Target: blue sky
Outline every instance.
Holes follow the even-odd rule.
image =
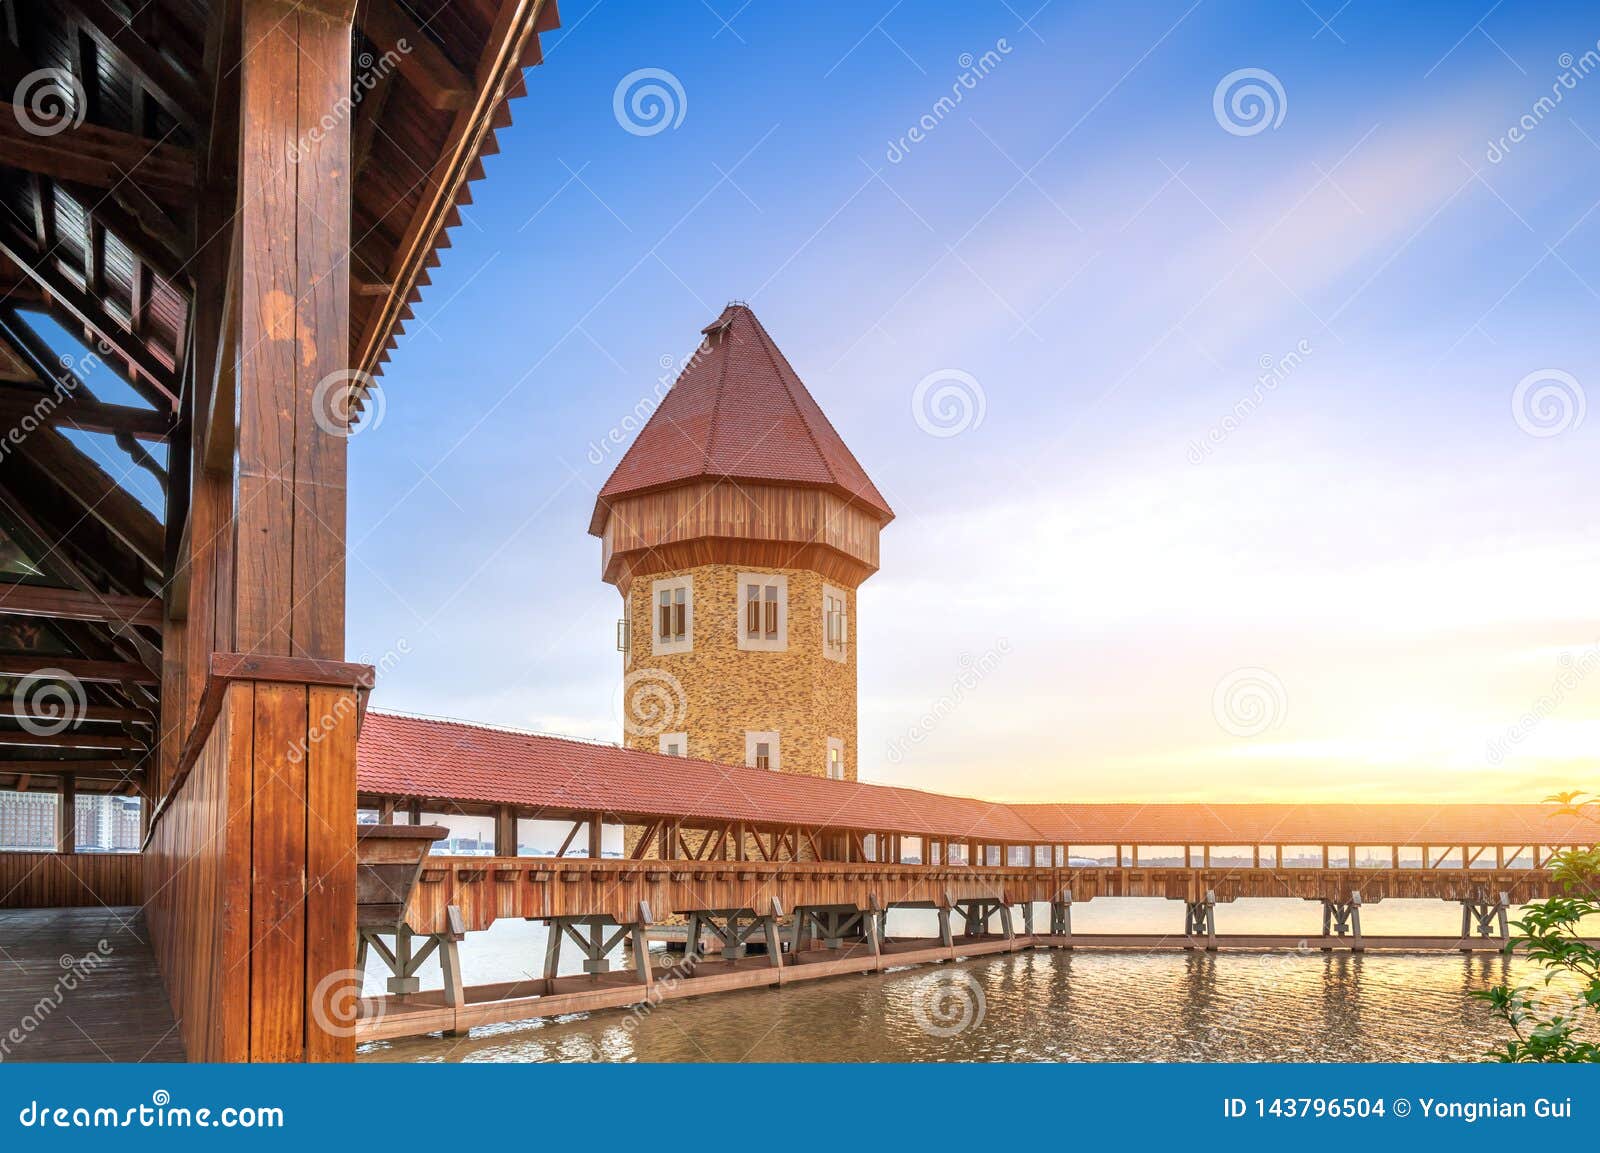
[[[619,605],[585,525],[611,461],[590,458],[728,299],[748,299],[899,514],[858,607],[863,777],[1015,798],[1525,798],[1591,776],[1597,727],[1595,481],[1600,415],[1576,419],[1597,377],[1594,332],[1600,297],[1600,74],[1578,77],[1555,108],[1534,109],[1596,44],[1600,22],[1580,4],[1420,5],[1297,3],[1029,4],[634,4],[569,0],[500,147],[384,379],[384,418],[351,442],[349,654],[389,663],[377,705],[614,739],[620,663],[611,643]],[[618,82],[639,68],[671,73],[681,120],[650,135],[627,132],[613,111]],[[913,412],[913,392],[932,373],[982,396],[982,422],[936,437]],[[1243,68],[1270,73],[1273,127],[1218,120],[1218,81]],[[1239,683],[1263,692],[1266,727],[1228,715]],[[986,52],[991,62],[952,110],[935,107]],[[993,672],[965,686],[964,663],[1004,649]],[[1569,405],[1515,416],[1512,398],[1521,392]],[[1493,162],[1486,153],[1525,115],[1534,123]],[[889,153],[927,115],[924,139]]]

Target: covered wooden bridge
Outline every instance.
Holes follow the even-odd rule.
[[[1262,948],[1494,950],[1505,947],[1508,908],[1555,892],[1548,865],[1553,852],[1595,841],[1595,823],[1539,806],[1084,804],[1010,805],[908,789],[771,772],[463,723],[372,713],[365,720],[358,761],[365,865],[359,919],[364,963],[387,966],[389,996],[364,1000],[353,1028],[365,1039],[407,1035],[598,1008],[646,1005],[663,999],[1027,948]],[[508,917],[544,921],[549,927],[541,977],[509,985],[470,986],[463,977],[458,943]],[[1161,935],[1074,933],[1072,907],[1101,897],[1154,897],[1181,904],[1183,926]],[[1218,933],[1216,908],[1238,899],[1286,897],[1317,903],[1322,927],[1289,937]],[[1462,930],[1456,936],[1368,936],[1361,929],[1362,906],[1397,897],[1459,902]],[[647,950],[653,924],[683,920],[687,956],[662,973]],[[896,908],[930,910],[939,928],[933,936],[890,939],[887,917]],[[429,853],[435,839],[468,825],[480,830],[473,856]],[[423,992],[415,973],[430,955],[441,959],[444,988]],[[575,949],[584,974],[563,975],[561,957]],[[538,846],[531,822],[561,839]]]
[[[1527,810],[1144,809],[1017,806],[802,778],[366,713],[372,669],[344,661],[346,440],[379,398],[379,377],[455,226],[557,14],[549,0],[0,0],[0,78],[12,102],[0,119],[0,676],[15,707],[0,722],[0,792],[52,798],[46,851],[0,854],[1,1006],[36,1026],[0,1037],[0,1055],[285,1061],[350,1059],[357,1039],[611,1004],[1037,944],[1089,947],[1071,928],[1071,904],[1104,895],[1152,895],[1183,901],[1191,946],[1215,942],[1213,904],[1252,895],[1298,895],[1324,904],[1328,942],[1359,942],[1358,901],[1418,895],[1462,902],[1468,930],[1493,930],[1504,906],[1548,891],[1548,852],[1589,834]],[[554,928],[546,977],[525,987],[468,989],[459,970],[459,939],[504,917],[538,917]],[[721,942],[721,956],[662,981],[644,961],[648,925],[671,916]],[[138,798],[138,854],[80,853],[80,798]],[[495,827],[493,855],[429,855],[433,813],[448,822],[476,813]],[[556,819],[571,827],[560,856],[520,856],[517,821]],[[937,939],[885,941],[886,910],[909,905],[938,911]],[[357,950],[391,964],[390,998],[360,1001]],[[64,995],[61,955],[95,994],[44,1020],[39,1009]],[[418,959],[431,951],[447,962],[443,992],[415,988]],[[604,855],[606,825],[636,830],[625,857]],[[582,948],[583,975],[559,976],[562,942]],[[357,833],[357,804],[394,821]],[[626,942],[635,964],[612,973],[611,952]],[[159,496],[142,499],[129,478],[150,481]]]

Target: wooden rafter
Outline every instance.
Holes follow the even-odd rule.
[[[159,50],[108,8],[102,0],[52,0],[53,4],[91,36],[100,50],[116,55],[142,87],[162,102],[177,120],[192,128],[205,117],[205,100],[196,83]],[[135,11],[143,11],[150,6],[135,4]]]
[[[465,107],[471,97],[471,79],[455,66],[429,36],[394,0],[367,0],[358,11],[357,22],[362,31],[381,53],[394,52],[400,59],[394,71],[417,90],[433,108],[445,110],[457,110]]]
[[[120,540],[155,572],[163,571],[164,546],[160,524],[128,490],[57,430],[42,427],[23,439],[18,451],[51,477],[63,491],[79,505],[84,514],[96,520]]]
[[[492,131],[493,111],[520,80],[520,64],[531,39],[550,22],[555,6],[542,0],[511,0],[503,6],[490,33],[477,74],[474,100],[459,110],[436,163],[432,166],[427,199],[406,223],[394,256],[385,269],[374,269],[393,289],[372,313],[354,351],[351,367],[371,373],[385,344],[399,320],[410,290],[433,256],[436,240],[442,233]]]
[[[145,738],[110,735],[102,733],[84,733],[73,731],[49,734],[36,734],[25,731],[0,731],[0,748],[16,748],[114,750],[141,751],[149,745]]]
[[[167,406],[175,406],[180,387],[174,369],[159,359],[143,341],[136,339],[106,311],[101,301],[80,288],[64,275],[54,261],[39,258],[26,238],[22,237],[12,225],[0,226],[0,251],[33,280],[76,321],[113,349],[159,392]]]
[[[81,682],[117,684],[123,682],[152,685],[158,683],[158,676],[142,664],[131,662],[35,655],[31,656],[0,655],[0,676],[25,677],[34,675],[46,669],[56,670]]]
[[[91,590],[76,590],[24,584],[0,585],[0,614],[118,624],[122,626],[137,625],[159,628],[163,620],[160,598],[98,593]]]
[[[51,135],[38,135],[22,127],[28,120],[9,105],[0,110],[0,150],[9,165],[53,179],[68,181],[102,190],[112,190],[130,182],[161,202],[179,205],[195,191],[195,157],[191,150],[88,123]]]

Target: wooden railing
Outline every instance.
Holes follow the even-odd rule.
[[[1276,897],[1347,902],[1354,890],[1368,904],[1388,898],[1494,901],[1504,892],[1512,905],[1552,895],[1555,887],[1546,869],[1468,869],[1091,867],[1061,868],[933,866],[804,861],[766,862],[465,857],[427,857],[407,907],[406,924],[419,934],[452,932],[448,909],[458,910],[457,930],[481,931],[500,918],[606,917],[622,925],[639,920],[641,904],[655,919],[698,910],[769,909],[775,899],[786,912],[804,906],[888,907],[894,905],[941,906],[984,898],[1010,904],[1068,900],[1077,904],[1099,897],[1149,897],[1189,901]]]
[[[102,853],[0,852],[0,908],[48,908],[98,906],[126,907],[142,905],[142,860],[136,853]]]

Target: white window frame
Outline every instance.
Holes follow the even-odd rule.
[[[658,751],[664,755],[675,755],[687,758],[688,754],[687,732],[671,732],[661,734],[658,743]],[[673,743],[677,744],[683,752],[675,754],[669,752],[668,746]]]
[[[847,779],[847,765],[845,759],[844,742],[842,738],[828,737],[826,741],[825,760],[825,773],[829,779],[840,780]],[[836,777],[832,771],[834,762],[831,755],[837,751],[839,771]]]
[[[757,745],[764,742],[769,745],[769,770],[776,772],[781,771],[781,749],[780,734],[775,731],[746,731],[746,762],[747,767],[756,767],[756,753]]]
[[[825,583],[822,587],[822,634],[824,655],[829,659],[845,663],[848,659],[849,644],[850,602],[845,590]],[[841,613],[841,643],[837,645],[831,644],[829,640],[829,611],[828,606],[830,598],[837,599],[842,606]]]
[[[750,572],[740,572],[737,577],[738,581],[735,600],[737,644],[739,649],[745,651],[787,651],[788,645],[787,633],[789,614],[787,575],[781,574]],[[751,584],[777,588],[778,623],[777,636],[770,639],[764,635],[754,638],[747,636],[746,623],[746,587]]]
[[[652,655],[659,656],[689,653],[693,650],[695,601],[692,575],[656,580],[652,582],[649,607],[649,631]],[[659,608],[660,596],[663,591],[675,593],[680,588],[685,590],[685,627],[683,640],[663,640],[659,633]]]

